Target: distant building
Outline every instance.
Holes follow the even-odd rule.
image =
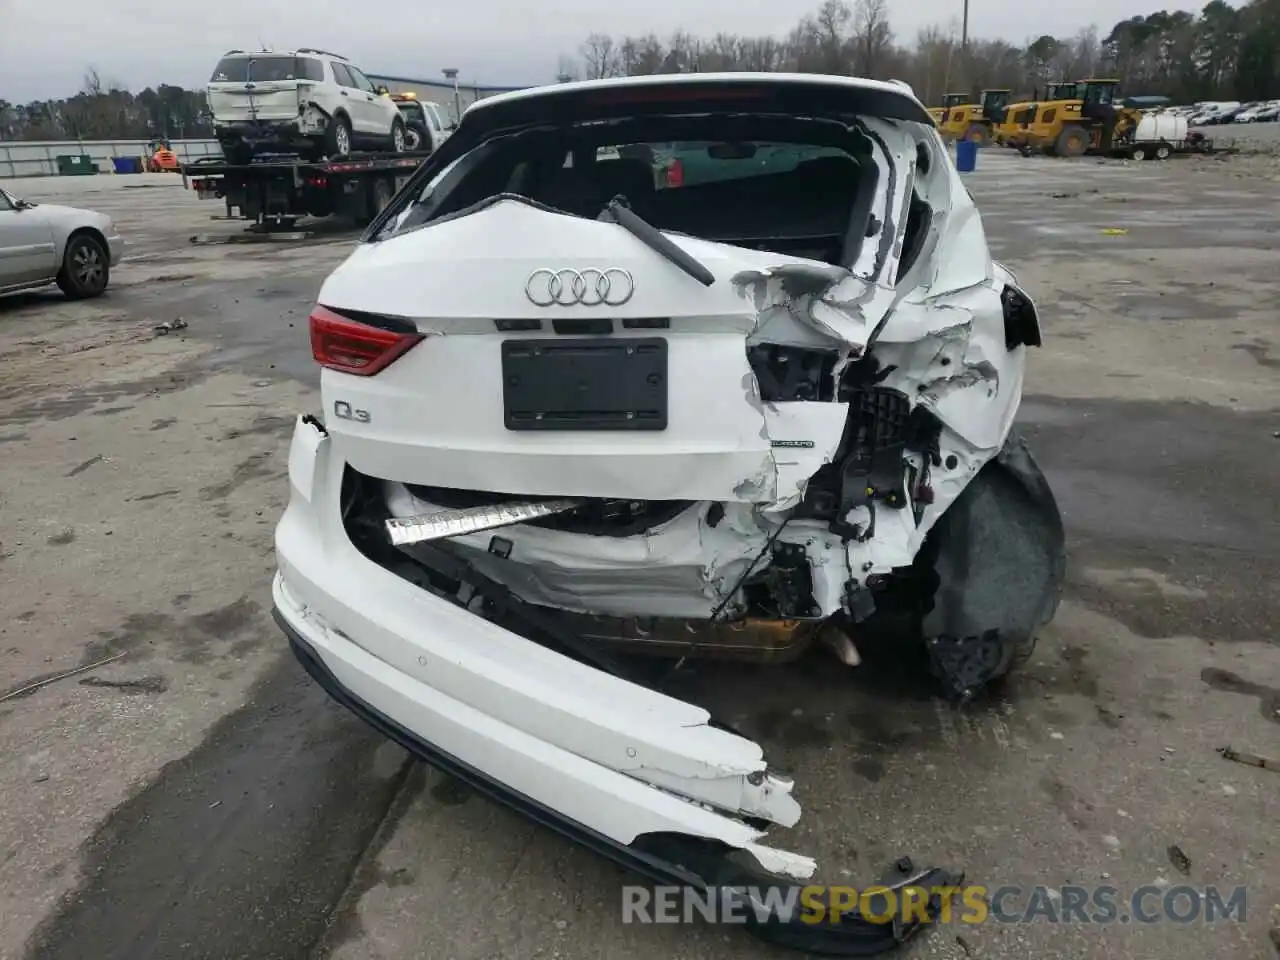
[[[520,86],[498,86],[458,82],[456,104],[454,82],[445,79],[435,80],[418,79],[369,73],[368,78],[376,85],[384,85],[393,93],[415,93],[419,99],[435,101],[450,120],[457,121],[459,111],[465,111],[469,105],[482,98],[525,88]]]

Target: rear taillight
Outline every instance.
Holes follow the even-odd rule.
[[[683,183],[683,163],[677,158],[672,158],[668,165],[666,175],[666,185],[669,187],[680,187]]]
[[[310,333],[314,359],[323,367],[358,376],[372,376],[384,369],[424,338],[421,333],[387,329],[351,319],[323,306],[316,306],[310,316]]]

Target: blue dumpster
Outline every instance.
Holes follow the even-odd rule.
[[[141,160],[137,157],[113,157],[112,161],[115,174],[136,174],[141,172]]]
[[[974,141],[962,139],[956,142],[956,167],[958,172],[967,173],[975,170],[978,151],[978,144]]]

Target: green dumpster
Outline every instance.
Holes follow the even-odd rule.
[[[92,175],[98,172],[96,165],[88,154],[79,155],[56,155],[56,163],[59,175],[73,176],[78,175]]]

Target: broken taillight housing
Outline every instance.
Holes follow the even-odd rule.
[[[329,308],[317,305],[310,314],[310,332],[313,357],[321,366],[337,371],[359,376],[373,376],[384,369],[424,338],[417,330],[398,329],[397,324],[405,322],[388,319],[384,327],[346,317]]]

